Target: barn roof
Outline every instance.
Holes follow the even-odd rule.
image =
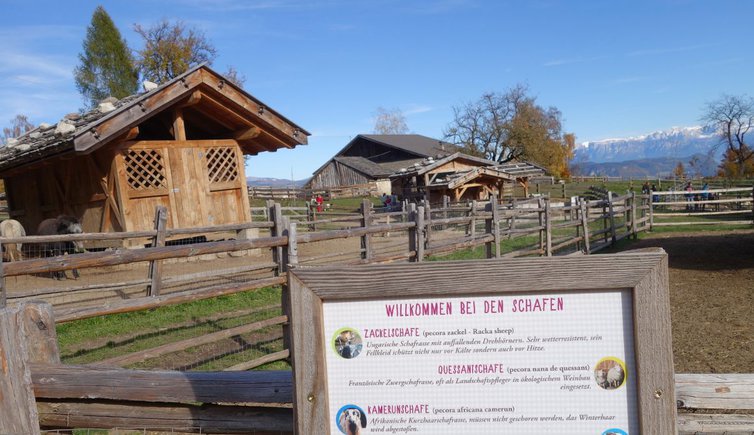
[[[169,108],[178,107],[191,107],[197,113],[217,120],[217,124],[232,132],[229,138],[237,139],[245,153],[254,154],[263,151],[273,151],[279,148],[290,148],[307,143],[308,132],[270,108],[205,65],[199,65],[154,89],[120,99],[109,98],[94,109],[84,113],[70,113],[55,125],[45,123],[17,138],[9,140],[6,146],[0,149],[0,171],[66,153],[88,154],[124,136],[136,126]]]
[[[453,144],[421,135],[415,134],[396,134],[388,135],[366,134],[358,134],[339,154],[347,150],[351,145],[355,143],[361,138],[383,145],[403,150],[421,157],[426,157],[440,155],[445,155],[457,151],[458,147]]]
[[[389,176],[392,171],[386,169],[380,164],[375,163],[363,157],[353,156],[338,156],[333,159],[334,160],[368,176],[375,178],[380,178]]]

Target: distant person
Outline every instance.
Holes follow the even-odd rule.
[[[701,199],[702,201],[700,205],[703,212],[706,208],[706,203],[710,198],[709,190],[709,186],[707,182],[704,182],[702,188]]]
[[[686,191],[685,197],[686,199],[687,204],[686,206],[686,210],[690,211],[694,208],[693,204],[694,200],[693,187],[692,183],[689,181],[686,185],[684,190]]]
[[[656,192],[657,192],[657,188],[655,184],[652,184],[651,187],[651,192],[653,192],[652,198],[652,202],[656,203],[659,202],[659,195],[653,193]]]
[[[317,212],[322,212],[323,210],[323,197],[320,195],[322,194],[317,194],[315,200],[316,202]]]
[[[642,189],[641,193],[645,195],[650,193],[650,189],[649,184],[650,183],[646,182],[642,185]]]

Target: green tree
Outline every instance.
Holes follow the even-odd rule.
[[[94,12],[83,45],[83,51],[79,56],[80,65],[75,68],[74,73],[76,85],[85,100],[88,107],[96,106],[98,102],[110,96],[121,99],[138,91],[138,73],[134,65],[133,58],[125,40],[121,36],[113,21],[102,6],[98,6]]]
[[[740,177],[750,177],[754,176],[754,159],[746,160],[743,165],[743,170],[741,170],[741,165],[739,164],[738,155],[734,150],[727,149],[723,155],[723,159],[718,168],[718,176],[734,179]],[[744,144],[743,147],[742,152],[749,152],[748,148]]]
[[[686,174],[685,168],[682,162],[678,162],[673,172],[673,174],[676,178],[683,179],[685,178]]]
[[[143,39],[144,47],[138,51],[136,64],[143,77],[158,84],[163,83],[178,76],[193,67],[202,63],[211,64],[216,56],[216,50],[203,33],[194,28],[188,27],[181,20],[174,23],[162,19],[159,23],[146,28],[138,24],[134,25],[134,29]]]

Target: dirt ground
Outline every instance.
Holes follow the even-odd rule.
[[[665,233],[650,235],[638,241],[629,243],[624,250],[652,247],[662,248],[669,254],[671,315],[675,369],[677,373],[754,373],[754,230],[741,230],[730,232]]]

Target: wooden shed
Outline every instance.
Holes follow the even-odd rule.
[[[424,198],[430,201],[439,202],[442,196],[448,195],[453,201],[470,200],[486,200],[492,194],[501,196],[507,186],[513,187],[513,183],[519,183],[526,189],[529,177],[542,175],[546,172],[541,167],[525,162],[521,162],[500,164],[490,160],[457,152],[439,159],[427,158],[391,175],[393,192],[400,194],[402,198],[415,199]]]
[[[391,194],[390,175],[401,168],[406,168],[429,156],[438,157],[446,156],[458,149],[455,145],[425,136],[415,134],[375,135],[359,134],[352,140],[331,159],[314,172],[306,187],[315,190],[369,185],[376,194]]]
[[[162,205],[168,208],[168,224],[170,228],[206,226],[245,222],[251,219],[247,192],[244,156],[306,144],[309,133],[265,105],[206,66],[201,65],[154,89],[119,100],[110,99],[88,113],[68,115],[56,125],[42,125],[0,148],[0,174],[5,184],[10,216],[20,221],[31,235],[41,220],[61,214],[75,215],[80,219],[86,232],[136,231],[153,228],[155,206]]]

